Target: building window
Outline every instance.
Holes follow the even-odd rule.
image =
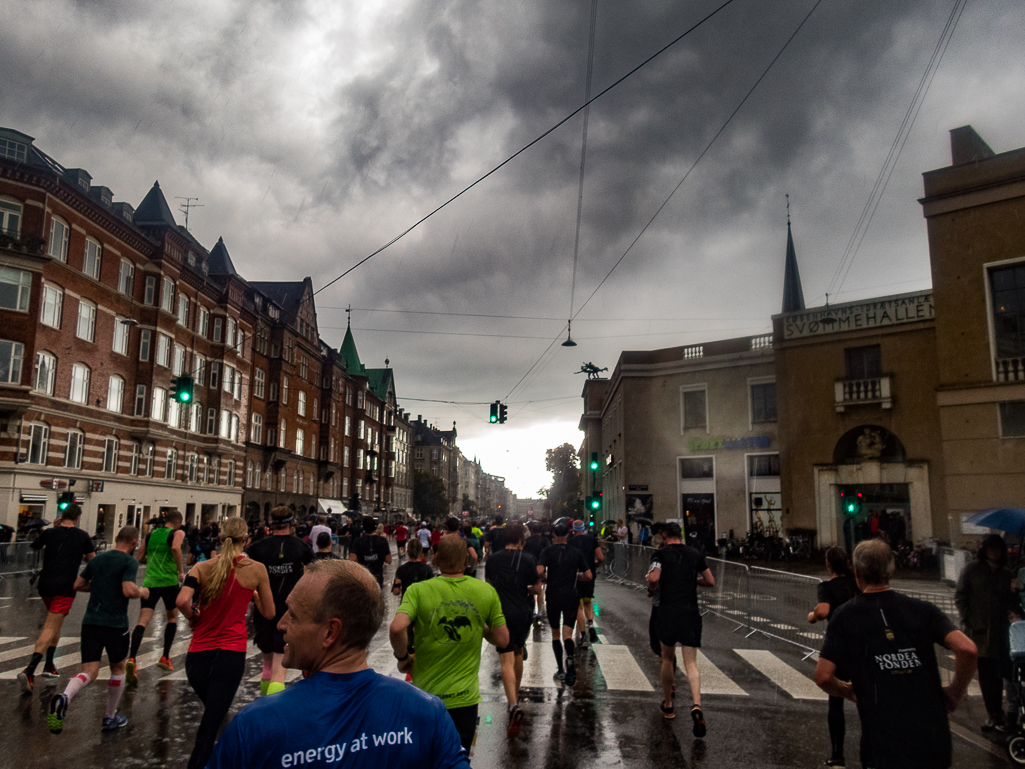
[[[138,443],[133,442],[130,446],[129,467],[129,474],[136,477],[139,473],[139,461],[140,447]]]
[[[84,363],[75,363],[72,367],[72,375],[69,396],[72,401],[84,404],[88,403],[90,378],[90,369]]]
[[[164,478],[168,480],[176,480],[177,476],[177,462],[178,454],[177,450],[173,448],[169,448],[166,453],[164,474]]]
[[[304,355],[300,359],[300,377],[305,380],[308,379],[309,371],[309,363],[308,359]]]
[[[707,406],[706,399],[707,393],[705,387],[683,389],[681,394],[682,414],[683,430],[698,428],[707,430]]]
[[[208,310],[204,308],[200,308],[199,311],[197,327],[197,332],[202,338],[207,338],[209,327],[209,314]]]
[[[212,459],[210,464],[211,468],[211,477],[213,485],[220,485],[220,461],[217,459]]]
[[[118,285],[118,289],[120,293],[127,296],[131,296],[133,292],[134,265],[130,260],[122,259],[120,263]]]
[[[227,485],[232,487],[236,485],[236,466],[234,460],[229,460],[227,463]]]
[[[185,372],[185,363],[186,351],[184,346],[176,344],[174,346],[173,366],[172,371],[175,376],[182,376]]]
[[[115,353],[127,355],[128,351],[129,337],[129,326],[122,318],[115,317],[112,344],[112,348]]]
[[[213,337],[212,342],[219,343],[222,341],[223,317],[219,316],[213,317]]]
[[[347,446],[343,446],[343,466],[348,468],[350,461],[350,447],[346,445]]]
[[[1016,358],[1025,356],[1025,263],[1019,263],[1014,265],[990,270],[996,354],[996,358]]]
[[[271,383],[269,387],[269,391],[268,398],[269,401],[276,401],[277,399],[278,387],[277,383]]]
[[[237,336],[236,351],[239,356],[245,359],[245,340],[246,336],[244,331],[242,329],[238,329]]]
[[[278,432],[278,448],[285,448],[287,444],[287,420],[281,419],[279,423]]]
[[[254,397],[264,399],[266,376],[266,372],[261,369],[255,369],[254,374]]]
[[[142,329],[140,332],[139,355],[139,360],[142,362],[146,362],[150,360],[151,338],[151,331],[148,329]]]
[[[63,262],[67,262],[67,252],[68,246],[69,228],[66,222],[55,216],[51,216],[48,249],[47,253],[50,257]]]
[[[356,470],[364,470],[364,450],[361,448],[357,448],[356,453]]]
[[[157,280],[155,276],[148,276],[145,278],[144,299],[144,304],[151,306],[155,304],[156,288],[156,282]]]
[[[336,404],[332,402],[331,407],[331,426],[336,428],[337,424],[337,411]]]
[[[170,367],[171,347],[171,338],[164,334],[157,332],[156,364],[165,367]]]
[[[8,267],[0,267],[0,309],[13,310],[21,312],[28,312],[31,284],[31,276],[29,272]]]
[[[1012,401],[999,403],[999,408],[1001,431],[1002,437],[1025,437],[1025,401]]]
[[[282,379],[281,397],[281,401],[282,405],[288,405],[289,385],[289,380],[287,376],[283,376]]]
[[[845,354],[846,376],[847,380],[856,380],[877,379],[882,376],[881,355],[881,345],[869,345],[859,347],[845,348]]]
[[[44,284],[42,301],[40,311],[40,322],[44,325],[58,329],[60,328],[61,322],[63,294],[62,290],[52,286]]]
[[[0,197],[0,233],[15,239],[20,239],[20,227],[23,214],[23,207],[21,203],[14,198],[6,197]],[[5,140],[0,140],[1,146]]]
[[[177,322],[181,325],[187,328],[188,326],[189,310],[189,300],[187,296],[179,294],[178,301],[177,318]]]
[[[344,417],[344,421],[343,434],[347,437],[351,435],[351,417],[347,415]]]
[[[97,310],[95,304],[80,299],[76,331],[76,336],[88,342],[93,342],[95,333],[96,315]]]
[[[217,408],[209,408],[207,413],[206,434],[211,435],[216,434]]]
[[[778,454],[766,454],[764,455],[748,455],[748,461],[749,477],[780,477],[780,462]]]
[[[712,457],[688,457],[680,459],[680,477],[683,479],[691,479],[714,478],[714,462]]]
[[[137,384],[134,407],[134,416],[139,417],[144,417],[145,415],[146,396],[147,388],[145,384]]]
[[[147,444],[144,448],[143,452],[144,460],[144,477],[152,477],[154,472],[155,458],[155,446],[152,444]]]
[[[0,382],[15,384],[21,384],[21,379],[25,344],[8,340],[0,340]]]
[[[246,488],[251,488],[253,485],[254,468],[254,464],[252,461],[248,461],[246,465],[246,469],[245,480],[244,484]]]
[[[750,388],[751,406],[751,420],[753,424],[773,423],[777,421],[776,386],[774,382],[767,383],[753,383]]]
[[[279,475],[279,482],[278,486],[279,488],[279,492],[284,492],[286,489],[286,472],[285,468],[281,468]]]
[[[225,364],[224,368],[223,387],[224,392],[232,393],[234,389],[235,370],[231,365]]]
[[[254,412],[252,415],[250,441],[258,444],[262,442],[263,430],[263,415]]]
[[[98,280],[100,276],[101,256],[102,249],[100,243],[91,238],[86,238],[85,242],[83,258],[83,272],[93,278]],[[2,206],[2,201],[0,201],[0,206]]]
[[[220,413],[220,427],[219,436],[225,440],[230,439],[231,419],[231,412],[223,408]]]
[[[117,469],[119,452],[119,440],[114,437],[109,437],[105,439],[103,461],[103,472],[116,473]]]
[[[362,418],[358,423],[358,438],[363,441],[366,437],[366,426]]]
[[[193,369],[193,376],[196,385],[203,386],[205,382],[205,378],[206,360],[202,356],[194,354]]]
[[[85,436],[81,431],[73,430],[69,430],[67,434],[67,441],[64,467],[71,469],[80,469],[82,465],[82,460]]]
[[[231,429],[230,440],[237,443],[239,440],[240,417],[236,414],[232,414],[231,421]]]
[[[232,318],[228,318],[226,326],[225,344],[230,347],[235,347],[236,321]]]
[[[306,415],[306,393],[303,391],[299,391],[297,394],[297,410],[299,415],[305,417]]]
[[[304,456],[304,430],[300,428],[296,430],[295,449],[295,453],[300,456]]]
[[[120,376],[113,375],[109,378],[107,402],[107,410],[116,413],[121,413],[123,407],[124,381]]]
[[[164,388],[158,387],[153,387],[152,400],[150,414],[150,418],[162,422],[166,421],[167,392]]]
[[[261,487],[262,477],[262,468],[260,464],[256,464],[254,468],[254,472],[253,487],[258,489]]]
[[[50,430],[49,425],[42,423],[32,423],[29,428],[27,455],[27,462],[31,464],[39,464],[43,465],[47,464],[48,442]]]
[[[362,390],[358,390],[356,394],[356,409],[364,409],[364,393]]]
[[[187,482],[194,484],[198,482],[198,455],[189,453],[187,456]]]
[[[215,390],[219,388],[220,378],[220,363],[216,361],[210,361],[210,388]]]
[[[168,313],[174,313],[174,280],[168,277],[164,277],[162,281],[161,308]]]
[[[170,427],[179,428],[181,427],[181,413],[182,415],[181,403],[174,399],[168,399],[168,409],[167,422]]]
[[[188,428],[191,432],[198,433],[200,432],[203,413],[203,407],[201,402],[197,401],[189,408],[189,424]]]
[[[320,421],[319,406],[319,402],[317,398],[314,398],[313,401],[311,413],[311,418],[315,421]]]

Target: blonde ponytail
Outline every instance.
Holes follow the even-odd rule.
[[[236,557],[241,554],[248,534],[248,527],[245,521],[239,517],[226,518],[222,523],[220,532],[221,548],[220,555],[207,582],[202,591],[201,604],[208,604],[218,598],[223,590],[229,576],[234,570]]]

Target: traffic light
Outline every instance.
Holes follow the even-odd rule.
[[[591,452],[591,458],[589,467],[592,472],[595,472],[599,469],[598,454],[597,452]]]
[[[192,403],[192,391],[196,381],[191,376],[178,376],[171,380],[171,400],[181,403]]]
[[[497,423],[498,421],[499,401],[494,401],[490,406],[490,423]]]
[[[601,510],[602,504],[602,492],[598,492],[596,496],[592,497],[590,504],[591,510],[596,512]]]
[[[69,491],[65,492],[59,492],[57,499],[57,508],[58,512],[63,514],[75,501],[74,492]]]
[[[498,422],[504,424],[507,420],[507,406],[503,403],[499,403],[499,413]]]
[[[861,499],[862,495],[860,491],[855,495],[846,495],[841,491],[841,505],[846,515],[850,517],[857,516],[861,510]]]

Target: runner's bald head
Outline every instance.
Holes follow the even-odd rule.
[[[307,566],[307,573],[323,580],[315,611],[315,621],[323,623],[335,618],[342,622],[343,632],[338,645],[345,647],[354,647],[365,651],[383,622],[385,607],[380,587],[372,574],[365,568],[352,561],[332,560],[318,560]]]
[[[466,566],[467,560],[468,546],[465,540],[459,537],[443,537],[438,544],[437,559],[438,566],[444,574],[462,573]]]

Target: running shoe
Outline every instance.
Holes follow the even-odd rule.
[[[592,625],[588,630],[589,638],[591,643],[597,643],[599,639],[596,629]]]
[[[693,727],[693,733],[696,738],[703,738],[706,733],[706,726],[702,711],[699,706],[694,706],[691,711],[691,715],[694,722]]]
[[[40,675],[44,677],[51,678],[58,678],[59,674],[58,670],[52,665],[44,666],[44,668]]]
[[[60,734],[63,730],[67,709],[69,703],[67,695],[60,694],[55,696],[51,699],[47,723],[48,730],[53,734]]]
[[[34,674],[30,672],[26,669],[18,673],[17,679],[21,688],[24,693],[31,693],[34,685]]]
[[[576,677],[576,672],[575,665],[567,665],[567,667],[564,680],[565,680],[566,685],[571,687],[575,685]]]
[[[557,682],[564,682],[566,679],[566,675],[564,671],[560,670],[554,674],[553,679]]]
[[[114,716],[108,717],[104,717],[102,723],[102,731],[112,731],[124,727],[127,723],[127,718],[118,711]]]
[[[509,723],[507,729],[507,739],[513,739],[520,735],[524,713],[517,704],[510,712]]]
[[[528,650],[526,645],[524,645],[523,647],[522,654],[522,658],[525,662],[528,658]]]
[[[126,683],[131,684],[138,684],[137,667],[135,658],[130,658],[126,664]]]
[[[826,766],[833,767],[837,767],[841,769],[844,769],[845,765],[845,758],[830,758],[824,762]]]
[[[157,667],[169,672],[172,672],[174,669],[173,665],[169,657],[163,655],[157,663]]]
[[[660,702],[660,709],[665,719],[670,720],[675,718],[674,706],[671,705],[667,707],[664,702]]]

